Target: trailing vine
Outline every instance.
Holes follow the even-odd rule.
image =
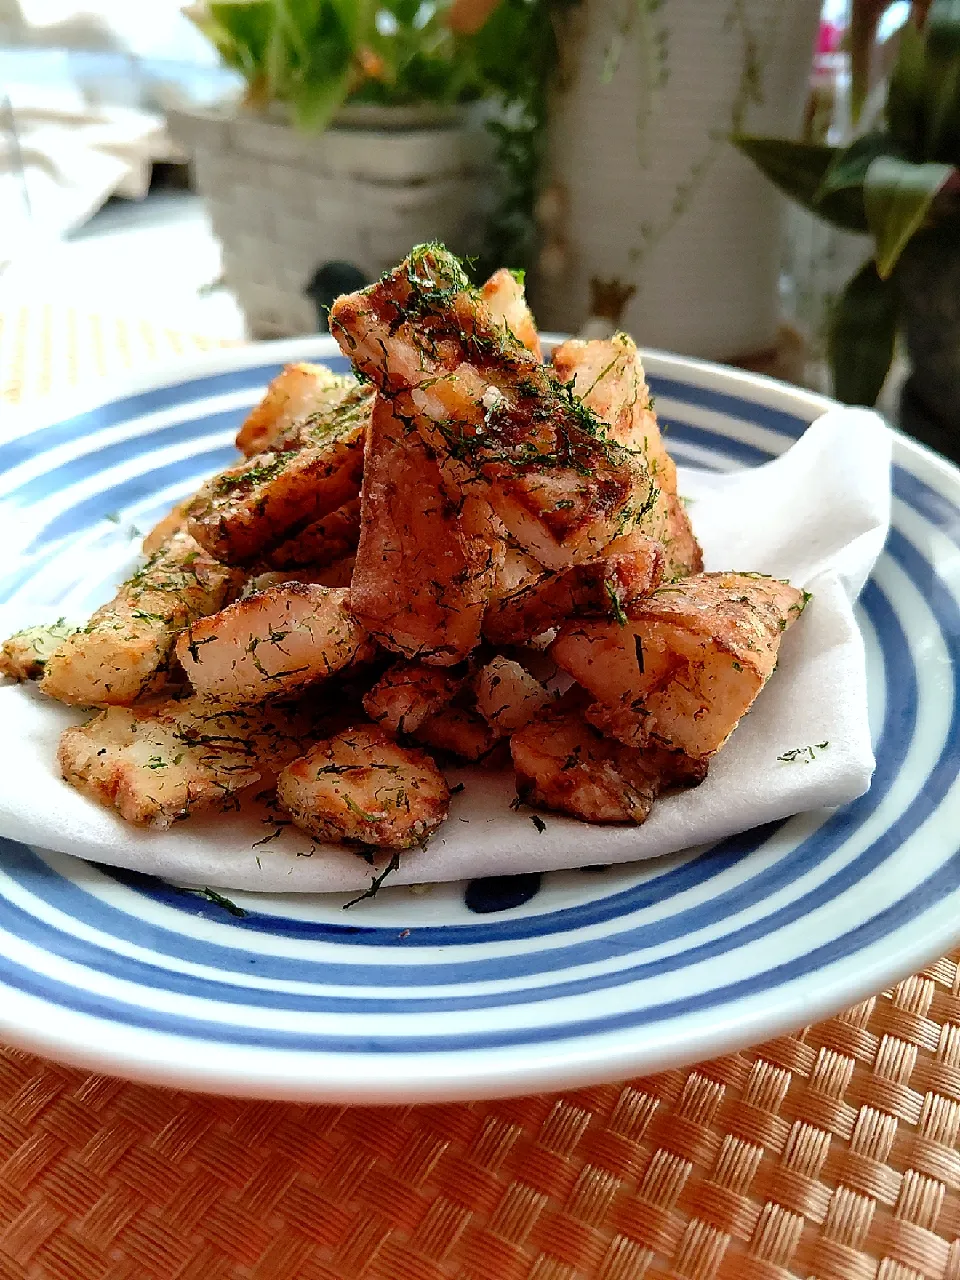
[[[734,97],[729,106],[727,123],[710,130],[704,149],[691,163],[686,173],[677,185],[667,214],[660,222],[642,221],[638,228],[638,241],[630,248],[629,260],[637,269],[672,229],[690,206],[732,135],[743,131],[747,112],[751,104],[762,105],[764,72],[779,33],[783,12],[783,0],[770,0],[763,15],[764,41],[760,40],[751,22],[746,0],[732,0],[722,22],[724,32],[739,28],[743,47],[743,58],[739,80]],[[719,104],[716,114],[721,120],[724,116],[723,104]],[[645,136],[645,128],[641,135],[641,155]]]

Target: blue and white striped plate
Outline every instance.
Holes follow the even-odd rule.
[[[339,899],[234,895],[244,917],[155,881],[0,840],[0,1037],[74,1063],[169,1084],[250,1095],[349,1101],[406,1101],[522,1093],[665,1068],[742,1047],[824,1016],[916,969],[960,939],[960,833],[957,775],[960,717],[956,672],[960,625],[960,474],[928,452],[897,440],[893,532],[861,602],[878,766],[871,792],[847,808],[792,819],[659,863],[550,874],[526,903],[488,914],[470,913],[460,884],[439,885],[426,894],[389,888],[345,918]],[[0,529],[19,550],[2,568],[0,607],[27,593],[75,617],[104,597],[130,547],[103,519],[114,513],[143,529],[231,456],[234,430],[271,376],[289,359],[320,358],[344,365],[329,339],[308,339],[219,353],[42,428],[28,423],[0,441]],[[722,468],[755,465],[785,450],[829,402],[753,376],[653,354],[647,366],[677,461]]]

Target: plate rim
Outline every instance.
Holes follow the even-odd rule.
[[[253,1047],[242,1054],[242,1069],[230,1065],[231,1048],[213,1055],[211,1043],[185,1035],[125,1028],[116,1043],[116,1022],[70,1011],[70,1017],[90,1026],[89,1040],[66,1039],[56,1024],[61,1007],[41,997],[17,993],[20,1007],[36,1007],[32,1025],[0,1009],[0,1031],[7,1043],[83,1069],[102,1071],[165,1087],[261,1098],[356,1104],[397,1104],[476,1099],[573,1088],[688,1065],[743,1049],[798,1028],[798,1004],[803,1002],[802,1025],[820,1020],[878,992],[941,957],[960,937],[960,918],[954,927],[900,941],[897,947],[850,974],[850,960],[811,998],[800,990],[808,979],[795,978],[777,988],[778,1009],[759,1008],[737,1019],[735,1005],[711,1011],[711,1025],[672,1037],[667,1045],[634,1029],[631,1043],[604,1046],[605,1033],[593,1033],[509,1053],[484,1048],[426,1055],[368,1055],[368,1074],[358,1074],[349,1054]],[[137,394],[235,370],[340,353],[330,335],[314,335],[224,347],[149,366],[145,369],[14,407],[7,419],[4,444]],[[722,391],[812,419],[839,406],[832,398],[761,374],[644,347],[640,353],[651,373]],[[887,423],[894,438],[894,458],[922,477],[933,475],[954,490],[953,502],[960,521],[960,469]],[[406,1072],[396,1086],[389,1082],[390,1068],[405,1060],[428,1064],[435,1068],[418,1079]],[[543,334],[546,341],[561,340],[564,335]]]

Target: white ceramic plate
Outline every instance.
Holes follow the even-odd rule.
[[[146,878],[0,840],[0,1037],[64,1060],[165,1084],[260,1096],[361,1102],[464,1098],[558,1088],[670,1067],[743,1047],[826,1015],[920,967],[960,938],[957,768],[960,730],[955,664],[960,640],[960,474],[927,452],[897,440],[893,532],[861,601],[878,765],[871,792],[843,810],[804,815],[666,860],[480,886],[470,896],[454,882],[421,894],[388,888],[344,917],[341,898],[231,894],[245,916]],[[0,606],[29,598],[76,617],[105,597],[131,524],[144,528],[230,458],[236,426],[284,361],[309,357],[345,366],[330,339],[312,338],[221,353],[125,389],[115,399],[0,441],[0,517],[25,531],[20,556],[0,571]],[[678,462],[723,468],[755,465],[785,450],[829,404],[818,396],[721,368],[650,353],[645,364]]]

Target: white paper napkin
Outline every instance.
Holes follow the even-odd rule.
[[[425,849],[406,852],[390,883],[417,883],[625,862],[658,856],[720,839],[770,821],[851,801],[868,789],[874,766],[868,718],[864,647],[852,607],[882,548],[889,523],[891,434],[876,415],[863,410],[835,409],[816,422],[790,451],[762,467],[720,475],[681,470],[681,485],[710,570],[751,570],[786,578],[814,595],[803,616],[784,637],[778,670],[697,789],[661,799],[642,828],[599,827],[544,813],[542,833],[531,821],[530,810],[512,811],[513,775],[465,768],[449,775],[465,789],[454,798],[449,819]],[[255,844],[276,829],[263,823],[263,810],[195,818],[163,834],[138,830],[80,795],[57,776],[56,747],[60,729],[83,718],[23,685],[0,689],[0,835],[57,851],[166,877],[182,884],[276,892],[345,891],[367,887],[371,870],[356,854],[334,847],[318,847],[291,828],[267,843]],[[814,758],[779,759],[809,745]],[[39,620],[23,616],[15,626]]]

